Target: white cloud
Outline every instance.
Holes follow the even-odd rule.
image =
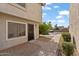
[[[53,3],[51,3],[46,3],[46,5],[49,5]]]
[[[56,21],[54,20],[49,20],[46,22],[52,22],[52,23]]]
[[[56,24],[59,26],[63,26],[63,24]]]
[[[47,6],[46,7],[42,7],[43,10],[51,10],[52,8]]]
[[[43,13],[44,16],[48,14],[44,13]]]
[[[59,15],[64,15],[68,16],[69,15],[69,11],[67,10],[62,10],[64,11],[59,11]]]
[[[47,15],[47,13],[43,13],[42,16],[43,17]]]
[[[66,21],[62,19],[58,20],[57,21],[57,22],[62,23],[64,23]]]
[[[52,22],[53,23],[57,22],[60,23],[64,23],[66,21],[63,19],[60,19],[56,20],[49,20],[46,22]]]
[[[59,8],[59,6],[52,6],[55,8]]]
[[[47,7],[44,9],[51,10],[51,8],[49,7]]]
[[[63,16],[61,15],[59,15],[55,18],[58,19],[63,18]]]
[[[57,21],[55,20],[49,20],[50,22],[55,23]]]
[[[52,20],[52,23],[55,23],[56,21],[57,20]]]

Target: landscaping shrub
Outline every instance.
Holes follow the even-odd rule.
[[[73,55],[74,51],[74,47],[73,43],[69,42],[63,42],[62,46],[64,54],[67,56],[69,56]]]
[[[49,27],[48,26],[46,23],[42,23],[44,24],[40,24],[39,29],[39,33],[42,34],[48,34]]]
[[[69,32],[64,32],[63,31],[62,36],[64,40],[64,41],[69,42],[71,42],[71,37]]]

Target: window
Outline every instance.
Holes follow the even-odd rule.
[[[8,38],[12,38],[16,37],[25,36],[26,30],[25,32],[26,29],[24,28],[26,28],[25,25],[26,24],[22,24],[16,23],[8,22]]]
[[[16,3],[19,5],[25,8],[25,3]]]

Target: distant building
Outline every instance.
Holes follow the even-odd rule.
[[[58,29],[55,29],[49,31],[51,32],[69,32],[69,28],[65,28],[64,26],[58,26]]]

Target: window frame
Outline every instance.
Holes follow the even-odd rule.
[[[27,38],[27,23],[16,21],[14,21],[6,20],[6,40],[11,40],[22,39],[20,38],[24,39],[22,38]],[[16,37],[8,38],[8,24],[9,22],[21,24],[25,24],[25,36],[20,36]]]

